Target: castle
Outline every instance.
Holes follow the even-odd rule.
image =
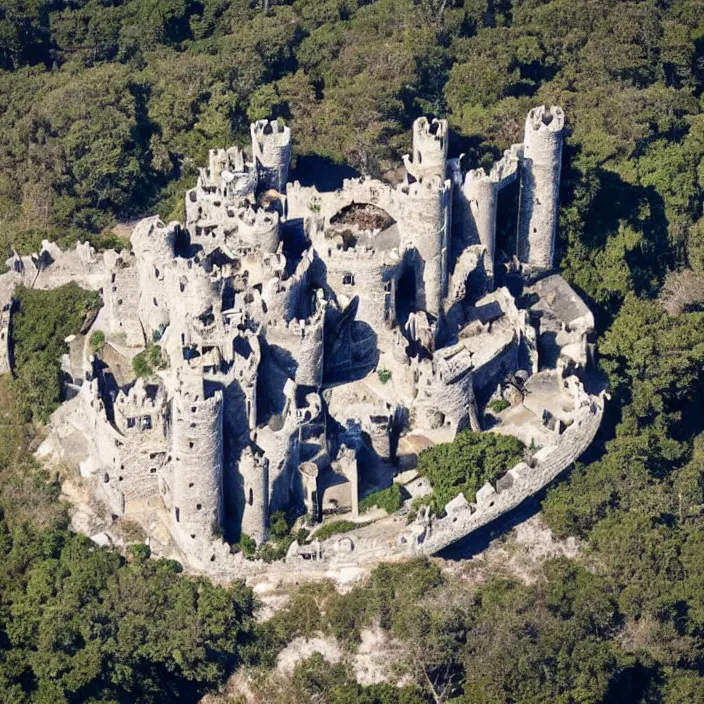
[[[448,159],[448,121],[420,118],[413,125],[413,154],[404,157],[405,179],[396,185],[370,178],[347,179],[339,190],[327,192],[288,181],[291,131],[278,121],[260,120],[251,125],[251,154],[238,147],[214,150],[185,199],[185,223],[163,223],[156,216],[139,221],[131,236],[131,250],[97,253],[86,243],[66,253],[47,241],[38,255],[12,257],[0,282],[0,371],[11,368],[10,334],[13,284],[51,288],[73,280],[100,293],[104,303],[90,331],[103,331],[106,341],[100,350],[90,348],[90,333],[71,341],[72,351],[64,360],[65,380],[73,398],[57,412],[55,446],[77,464],[113,517],[135,516],[194,565],[217,559],[215,546],[244,533],[262,545],[269,537],[269,516],[281,509],[308,514],[312,523],[327,515],[356,515],[361,494],[387,486],[408,458],[413,438],[429,443],[451,440],[462,428],[483,429],[488,400],[501,398],[511,407],[522,405],[529,379],[549,373],[551,388],[564,390],[590,362],[593,318],[581,299],[553,269],[564,120],[560,107],[536,107],[526,117],[524,143],[513,145],[491,169],[463,170],[461,159]],[[496,239],[501,192],[518,187],[515,253]],[[561,433],[570,422],[569,413],[539,408],[536,433]],[[141,350],[156,348],[161,364],[135,380],[130,360]],[[518,420],[511,427],[521,437]]]

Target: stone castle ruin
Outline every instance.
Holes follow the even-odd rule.
[[[559,107],[537,107],[527,115],[524,144],[513,145],[490,170],[463,170],[461,159],[448,159],[448,121],[419,118],[413,126],[413,154],[404,157],[405,179],[397,185],[369,178],[346,180],[339,190],[325,192],[288,181],[291,130],[277,121],[260,120],[251,125],[251,154],[238,147],[214,150],[185,199],[185,224],[145,218],[133,230],[130,250],[96,253],[86,242],[65,253],[47,241],[38,255],[12,257],[0,282],[0,371],[11,369],[12,290],[19,283],[48,290],[73,280],[100,293],[104,303],[88,334],[72,339],[63,366],[70,399],[54,414],[51,434],[39,452],[75,464],[114,520],[128,516],[141,523],[162,554],[174,554],[196,570],[224,573],[244,567],[241,555],[231,556],[228,543],[244,532],[260,545],[269,538],[269,518],[277,510],[307,516],[313,524],[335,515],[357,520],[359,498],[406,476],[411,495],[424,491],[412,470],[419,448],[453,439],[463,428],[511,433],[543,449],[533,465],[509,469],[501,487],[484,487],[473,506],[460,496],[441,519],[423,514],[408,530],[399,527],[334,543],[292,546],[288,560],[324,561],[354,550],[382,556],[446,545],[460,535],[447,521],[452,517],[468,533],[483,507],[514,503],[521,491],[533,491],[577,457],[598,427],[602,403],[582,385],[592,357],[593,317],[581,299],[553,269],[564,115]],[[496,241],[500,191],[518,180],[520,188],[515,254]],[[156,347],[161,362],[152,374],[134,379],[131,360],[138,352]],[[90,349],[90,333],[99,330],[106,336],[101,350]],[[506,411],[492,414],[489,403],[499,400]]]

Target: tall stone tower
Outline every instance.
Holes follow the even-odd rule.
[[[559,107],[553,106],[549,109],[544,105],[531,110],[526,118],[523,156],[521,166],[521,179],[518,236],[518,259],[529,270],[544,270],[553,267],[554,249],[557,219],[564,122],[564,111]]]
[[[488,277],[493,277],[495,253],[496,223],[498,195],[498,186],[495,179],[485,173],[483,168],[467,171],[462,189],[468,208],[465,221],[465,239],[471,245],[482,244],[486,250],[486,265]]]
[[[405,167],[409,174],[418,181],[435,177],[445,178],[447,163],[448,139],[448,123],[445,119],[429,121],[427,117],[420,117],[413,122],[413,148],[412,161],[406,154],[403,158]]]
[[[443,300],[447,289],[448,255],[450,236],[452,190],[451,181],[435,176],[408,185],[404,206],[403,225],[407,247],[417,252],[415,267],[417,304],[419,308],[428,312],[437,318],[441,318]]]
[[[246,446],[241,454],[238,465],[238,472],[243,492],[243,501],[241,512],[240,531],[257,541],[258,546],[268,539],[269,476],[267,460],[259,450],[250,446]]]
[[[287,181],[291,150],[291,137],[290,128],[280,123],[276,120],[258,120],[250,125],[252,143],[253,157],[257,166],[260,187],[264,189],[274,189],[283,193]]]
[[[173,520],[175,531],[185,549],[200,539],[212,540],[222,527],[223,505],[222,481],[223,477],[223,398],[221,390],[209,397],[205,397],[203,378],[200,372],[184,370],[180,380],[180,386],[174,395],[173,402],[172,454],[173,460],[172,492]]]

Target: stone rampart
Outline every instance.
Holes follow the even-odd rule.
[[[557,446],[546,458],[538,461],[534,468],[522,463],[508,471],[512,481],[507,488],[497,492],[492,486],[479,492],[477,496],[478,502],[475,506],[469,505],[464,509],[440,519],[434,519],[426,536],[410,549],[413,553],[431,555],[456,542],[514,509],[525,500],[545,488],[580,457],[592,442],[599,428],[603,414],[603,400],[583,394],[582,405],[578,410],[573,423],[564,431]]]

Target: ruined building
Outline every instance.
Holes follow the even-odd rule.
[[[413,124],[413,154],[404,157],[406,176],[398,185],[367,178],[347,180],[341,189],[326,193],[288,180],[291,130],[277,121],[258,121],[251,126],[251,153],[237,147],[213,150],[193,189],[186,192],[186,223],[163,223],[156,217],[141,220],[131,236],[131,251],[97,253],[85,244],[67,253],[46,242],[41,254],[9,259],[3,292],[13,281],[48,288],[73,280],[100,292],[105,303],[91,329],[104,331],[107,342],[96,354],[82,337],[83,354],[65,359],[65,372],[78,394],[60,420],[80,451],[76,461],[114,517],[135,516],[152,530],[165,529],[180,551],[195,562],[216,558],[212,546],[245,532],[259,543],[267,541],[270,515],[281,508],[309,514],[313,521],[327,514],[356,513],[360,494],[389,485],[399,461],[399,443],[410,433],[443,442],[464,428],[482,429],[484,405],[509,383],[517,387],[546,365],[571,371],[588,365],[592,316],[562,278],[552,276],[564,117],[561,108],[537,107],[527,115],[524,144],[513,145],[491,169],[464,170],[460,159],[448,159],[448,122],[421,118]],[[516,252],[496,240],[501,191],[513,184],[517,195]],[[0,370],[9,367],[10,293],[0,303]],[[130,360],[141,350],[157,346],[160,362],[148,376],[134,380]],[[512,291],[531,285],[541,311],[520,303],[505,285],[513,280]]]

